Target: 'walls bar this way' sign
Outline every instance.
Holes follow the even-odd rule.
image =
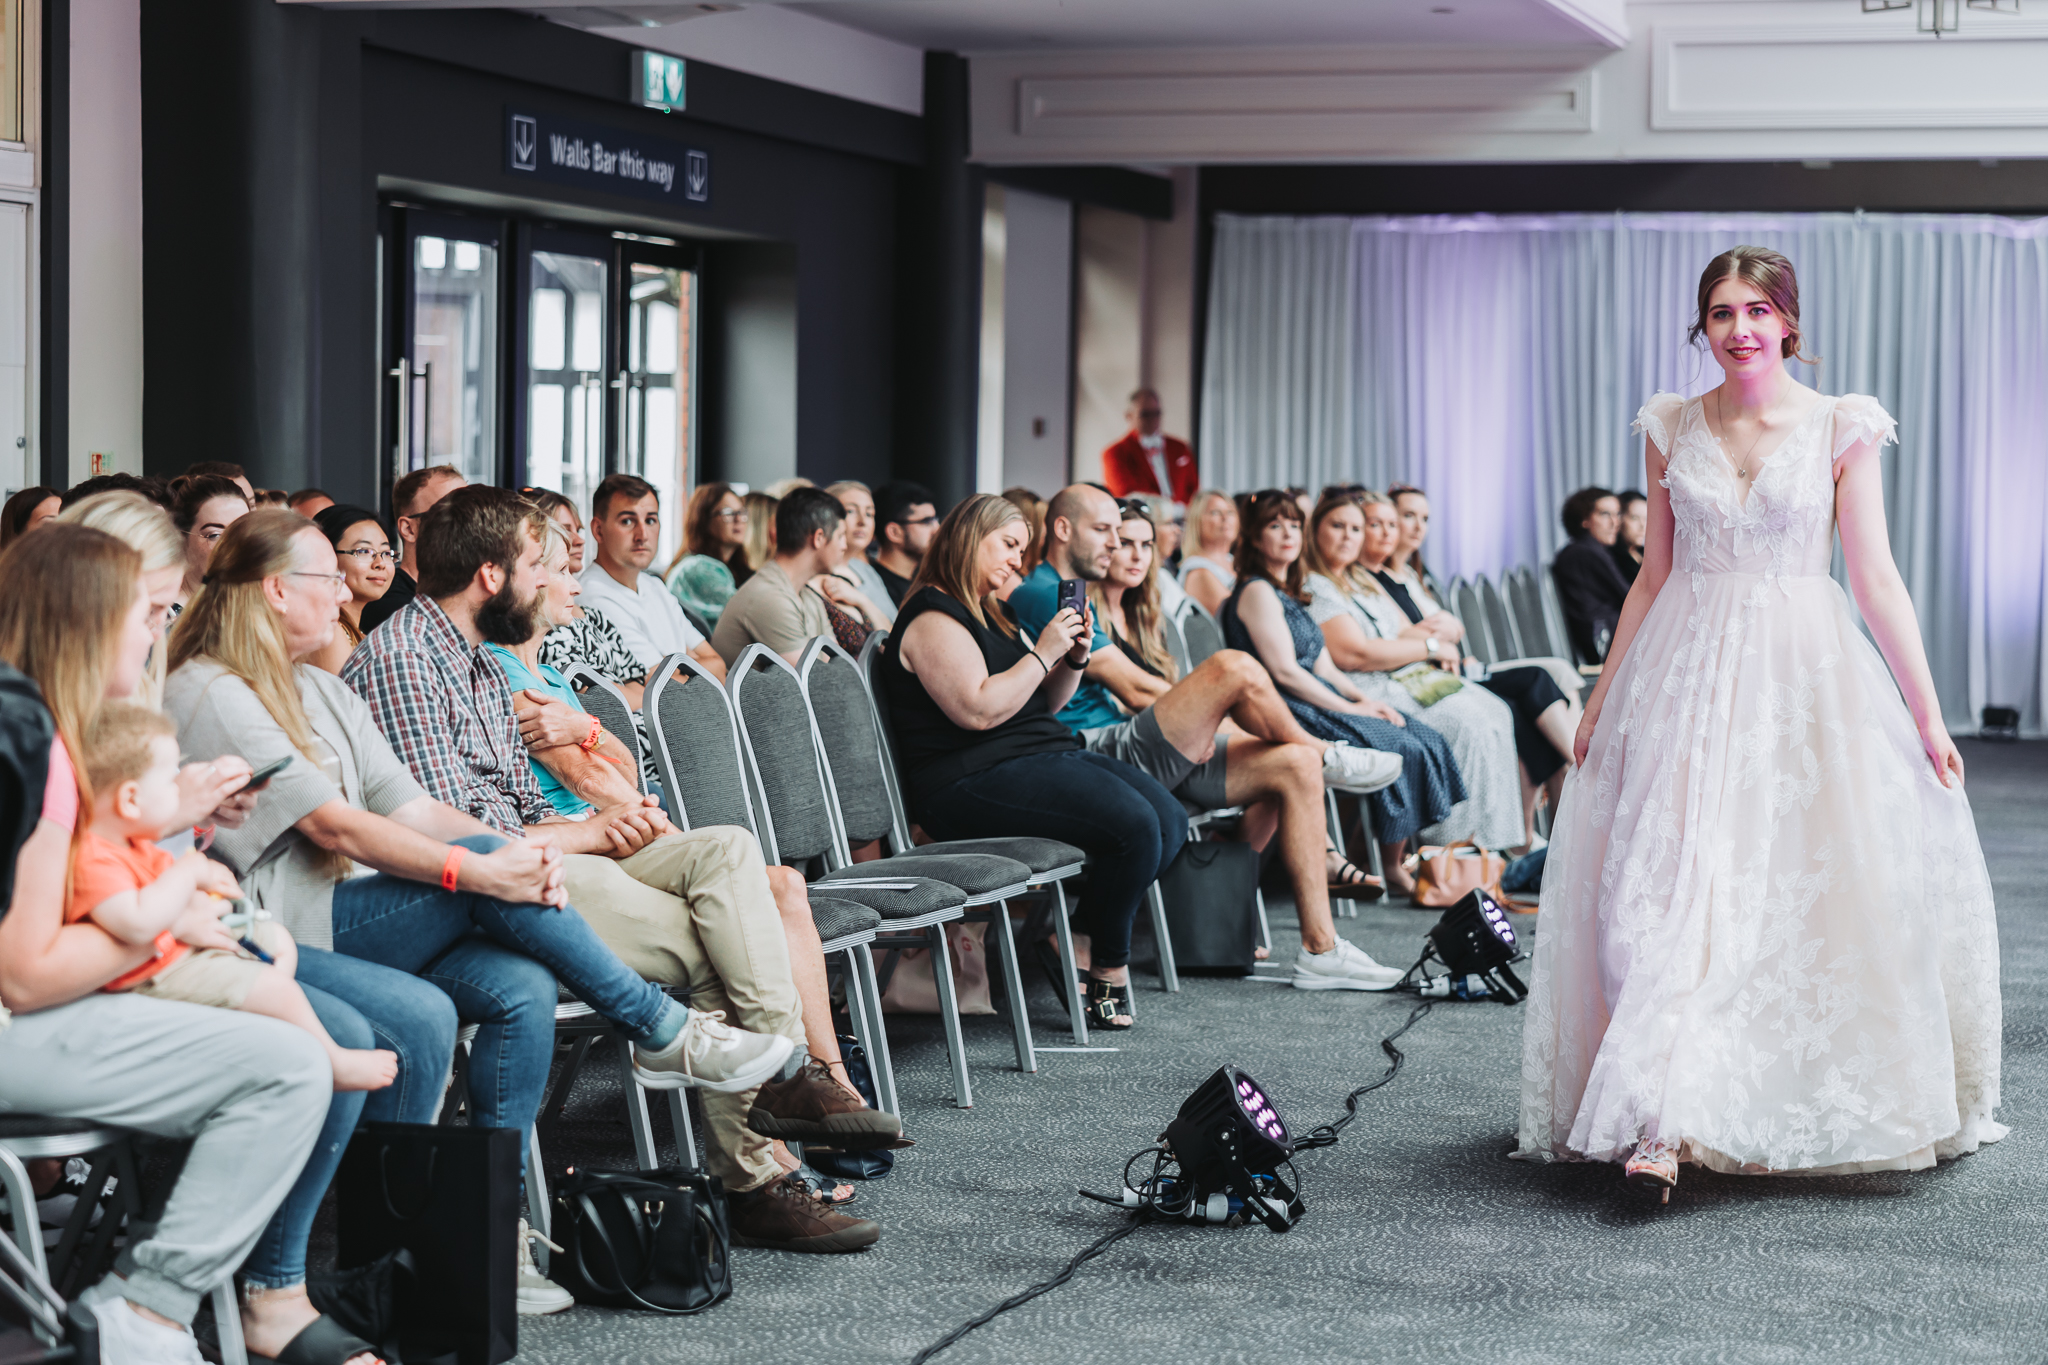
[[[682,205],[708,206],[711,193],[710,153],[661,139],[559,115],[516,110],[506,107],[505,169],[509,174]]]

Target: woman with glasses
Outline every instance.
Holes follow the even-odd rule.
[[[1227,646],[1253,654],[1265,665],[1298,723],[1316,738],[1401,754],[1403,773],[1395,783],[1363,797],[1371,812],[1389,889],[1412,894],[1415,879],[1401,864],[1408,842],[1424,828],[1439,825],[1468,794],[1449,746],[1438,731],[1364,695],[1333,663],[1322,630],[1311,617],[1302,556],[1305,518],[1290,490],[1269,489],[1247,496],[1236,558],[1238,584],[1224,608],[1222,620]]]
[[[729,483],[717,482],[701,485],[692,495],[685,514],[683,543],[665,578],[669,588],[686,610],[702,619],[707,629],[715,626],[727,602],[754,571],[745,554],[751,522],[749,508]]]
[[[365,637],[360,623],[364,607],[383,598],[396,572],[398,557],[377,514],[362,507],[342,504],[325,508],[311,519],[335,549],[338,565],[346,580],[351,598],[342,604],[332,640],[307,661],[337,676],[355,646]]]

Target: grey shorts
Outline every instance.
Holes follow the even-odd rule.
[[[240,1009],[263,972],[273,969],[246,952],[207,948],[191,950],[170,967],[134,986],[136,994],[226,1009]],[[259,921],[250,926],[249,937],[273,957],[290,940],[288,932],[274,921]]]
[[[1167,741],[1150,706],[1133,719],[1111,726],[1081,732],[1085,749],[1131,764],[1164,785],[1170,792],[1207,810],[1229,805],[1226,795],[1226,736],[1217,735],[1214,755],[1205,763],[1195,763]]]

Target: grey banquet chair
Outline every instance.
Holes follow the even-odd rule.
[[[962,852],[990,852],[1017,859],[1032,868],[1031,891],[1049,890],[1052,894],[1052,921],[1057,949],[1060,989],[1069,1013],[1070,1028],[1076,1044],[1087,1045],[1087,1022],[1078,984],[1078,971],[1064,882],[1085,870],[1086,851],[1061,841],[1025,836],[996,837],[914,844],[910,835],[910,822],[903,796],[888,708],[875,676],[888,640],[887,632],[875,632],[865,644],[859,657],[859,670],[872,715],[891,821],[888,848],[901,857],[930,857]],[[1170,940],[1165,939],[1163,905],[1154,898],[1155,929],[1162,939],[1162,979],[1178,990],[1177,974],[1173,975]]]
[[[1466,634],[1464,642],[1465,652],[1490,666],[1503,656],[1492,639],[1479,593],[1471,584],[1458,576],[1451,583],[1446,604],[1465,626]]]
[[[1225,638],[1219,622],[1200,602],[1189,596],[1182,603],[1174,616],[1186,647],[1186,666],[1190,671],[1198,667],[1214,654],[1225,648]]]
[[[730,699],[717,678],[687,653],[676,653],[659,665],[644,691],[642,712],[673,821],[682,830],[727,825],[740,827],[762,841],[744,767],[737,721]],[[820,893],[809,896],[812,916],[828,963],[841,973],[852,1028],[871,1062],[879,1108],[896,1114],[897,1092],[879,1007],[879,991],[871,950],[883,918],[874,908]]]
[[[1516,621],[1518,635],[1525,653],[1536,656],[1559,656],[1566,653],[1550,635],[1541,597],[1533,572],[1525,566],[1514,570],[1507,578],[1507,593]]]
[[[612,682],[585,665],[575,663],[565,675],[586,711],[597,719],[633,753],[635,760],[628,775],[642,795],[646,794],[646,782],[640,760],[633,709],[623,692]]]
[[[972,1107],[972,1092],[944,924],[964,917],[969,909],[1001,902],[1026,890],[1030,870],[1014,860],[984,858],[934,859],[913,870],[889,860],[852,864],[840,827],[810,710],[796,670],[778,654],[759,644],[748,647],[733,664],[727,684],[737,715],[750,784],[759,799],[759,829],[767,858],[800,869],[821,891],[880,910],[884,920],[879,947],[928,947],[959,1107]],[[1027,1034],[1019,1045],[1019,1067],[1036,1069]]]
[[[1492,579],[1482,575],[1474,585],[1494,651],[1493,663],[1540,652],[1525,647],[1519,637],[1502,593]]]

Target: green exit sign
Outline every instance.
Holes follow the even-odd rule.
[[[686,106],[686,66],[683,58],[660,52],[642,50],[636,53],[633,99],[637,104],[670,112],[682,111]]]

